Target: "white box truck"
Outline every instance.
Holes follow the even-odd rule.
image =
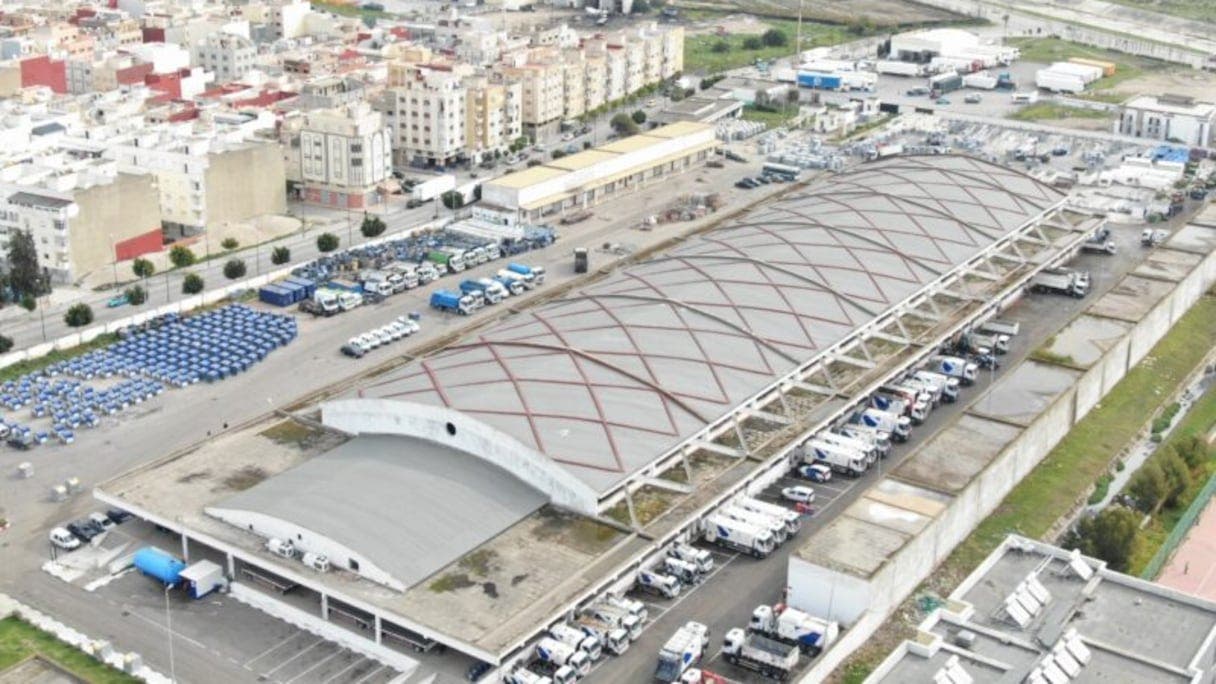
[[[681,583],[676,578],[655,570],[639,570],[636,581],[638,587],[653,594],[666,598],[675,598],[681,593]]]
[[[583,651],[593,661],[599,660],[603,654],[602,644],[597,636],[587,634],[580,629],[565,623],[558,623],[549,628],[548,632],[551,637],[573,648]]]
[[[777,546],[782,545],[788,538],[788,533],[784,521],[772,517],[767,515],[754,513],[733,504],[728,504],[721,507],[719,511],[722,515],[738,521],[756,526],[770,531]]]
[[[855,415],[852,421],[862,426],[874,428],[889,433],[895,442],[906,442],[910,436],[911,426],[911,418],[874,408],[869,406]]]
[[[926,75],[925,69],[924,65],[911,62],[907,62],[891,60],[881,60],[876,63],[875,68],[877,73],[882,74],[909,77],[922,77]]]
[[[550,637],[545,637],[538,642],[536,648],[536,655],[540,661],[551,664],[557,667],[571,667],[579,678],[584,677],[590,672],[590,658],[586,653]]]
[[[788,537],[792,537],[801,529],[802,521],[802,516],[795,511],[785,507],[746,496],[739,496],[732,502],[737,506],[751,512],[769,516],[776,519],[784,521]]]
[[[978,375],[978,364],[959,357],[939,355],[931,358],[923,368],[928,371],[941,374],[958,379],[963,386],[973,385]]]
[[[839,634],[839,627],[836,622],[821,619],[799,610],[779,604],[775,606],[761,605],[754,610],[748,630],[797,647],[804,653],[813,657],[833,644]]]
[[[641,635],[643,624],[635,615],[630,614],[627,610],[615,606],[599,603],[586,609],[583,613],[617,629],[624,629],[632,642]]]
[[[735,520],[718,512],[710,515],[702,521],[702,531],[705,541],[748,554],[761,559],[766,557],[775,549],[775,542],[772,534],[769,530]]]
[[[688,544],[682,543],[677,543],[668,548],[668,556],[692,563],[697,566],[700,572],[704,574],[711,572],[714,566],[714,559],[712,554],[708,551],[704,549],[699,549]]]
[[[870,441],[830,431],[823,431],[816,434],[815,438],[844,449],[851,450],[864,454],[866,458],[867,466],[873,466],[881,455],[880,450]]]
[[[803,459],[805,463],[826,465],[834,471],[854,477],[862,475],[868,468],[868,459],[864,454],[820,440],[811,439],[803,447]]]
[[[575,619],[574,623],[583,633],[597,638],[607,652],[616,655],[620,655],[627,651],[631,642],[628,632],[622,628],[615,627],[588,615],[581,615]]]
[[[733,628],[726,634],[722,650],[723,656],[731,664],[757,672],[766,677],[784,681],[796,670],[799,659],[799,649],[759,634],[749,634],[740,628]]]
[[[655,675],[655,680],[668,683],[677,682],[686,671],[700,662],[709,641],[709,630],[706,625],[695,622],[688,622],[673,634],[660,650]]]
[[[444,193],[455,189],[456,185],[456,178],[454,175],[447,174],[432,178],[414,185],[411,189],[411,200],[418,202],[425,202],[436,198]]]

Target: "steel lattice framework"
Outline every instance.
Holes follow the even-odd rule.
[[[361,396],[445,406],[495,428],[565,467],[597,491],[606,491],[796,368],[879,317],[1061,202],[1061,193],[1015,171],[970,157],[893,157],[826,179],[690,240],[659,258],[625,268],[560,300],[529,309],[431,357],[410,364],[364,389]]]

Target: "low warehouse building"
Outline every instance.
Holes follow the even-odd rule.
[[[685,121],[671,124],[507,175],[482,184],[482,211],[494,210],[510,221],[535,221],[544,216],[574,208],[584,208],[624,195],[700,165],[710,157],[719,144],[712,125]]]
[[[974,158],[945,156],[888,158],[792,191],[724,225],[689,238],[660,257],[627,266],[568,294],[504,318],[445,348],[377,376],[358,389],[320,405],[321,425],[272,419],[138,469],[100,486],[97,497],[182,535],[184,551],[223,559],[237,594],[292,590],[293,601],[332,622],[357,626],[378,647],[444,644],[496,665],[526,654],[537,632],[609,591],[632,583],[638,567],[673,539],[695,537],[700,518],[726,498],[782,471],[795,420],[815,427],[839,418],[876,385],[1021,289],[1028,277],[1078,248],[1094,225],[1061,210],[1063,194],[1023,174]],[[331,563],[326,573],[299,562],[299,552],[326,555]],[[296,554],[273,554],[289,541]]]

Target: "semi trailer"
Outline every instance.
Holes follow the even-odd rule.
[[[821,619],[783,604],[774,606],[764,605],[758,606],[753,612],[748,631],[760,634],[783,643],[796,646],[805,654],[813,656],[832,645],[839,634],[839,625],[835,622]]]
[[[737,521],[719,512],[710,515],[702,521],[702,533],[705,541],[712,543],[762,559],[768,556],[775,549],[775,542],[772,534],[768,529]]]

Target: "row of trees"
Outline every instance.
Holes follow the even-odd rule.
[[[788,37],[782,30],[772,28],[759,35],[753,35],[745,37],[742,42],[743,50],[756,51],[766,47],[785,47],[789,41]],[[712,45],[711,50],[720,54],[728,52],[733,48],[727,40],[719,40]]]
[[[1163,508],[1176,508],[1186,504],[1183,496],[1191,486],[1195,477],[1206,473],[1206,463],[1212,457],[1211,450],[1200,437],[1190,436],[1166,445],[1159,449],[1130,479],[1119,504],[1109,506],[1095,515],[1083,518],[1065,537],[1065,547],[1079,549],[1085,554],[1105,560],[1114,570],[1125,571],[1134,552],[1142,517],[1157,513]]]

